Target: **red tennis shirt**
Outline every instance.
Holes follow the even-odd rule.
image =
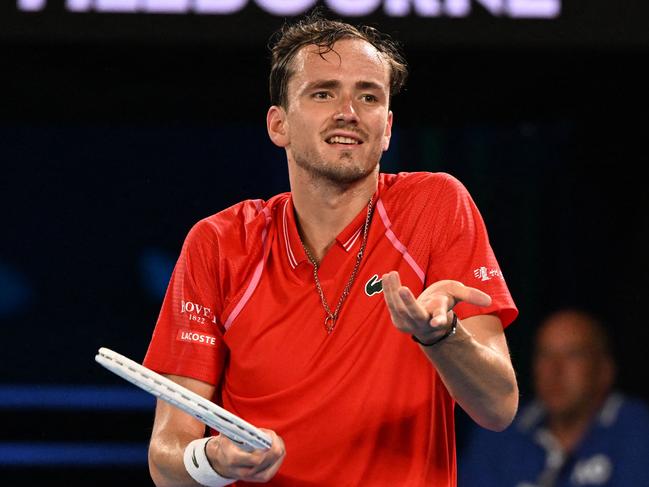
[[[266,200],[247,200],[199,222],[189,232],[170,282],[144,363],[157,372],[195,378],[218,386],[214,401],[254,425],[275,430],[285,441],[287,453],[283,465],[268,485],[293,487],[394,486],[456,486],[454,403],[431,363],[408,335],[397,331],[391,322],[379,281],[383,274],[395,269],[416,296],[429,285],[441,279],[455,279],[490,294],[494,302],[485,309],[461,302],[454,308],[460,319],[495,312],[506,327],[518,314],[491,248],[482,219],[467,190],[455,178],[443,173],[402,173],[397,175],[381,174],[365,252],[355,281],[330,335],[324,328],[325,313],[314,283],[313,268],[300,244],[290,192]],[[338,236],[320,264],[319,279],[330,307],[334,310],[352,271],[361,242],[366,213],[364,208]]]

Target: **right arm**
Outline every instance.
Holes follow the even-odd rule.
[[[155,417],[149,450],[149,467],[152,478],[157,487],[178,487],[199,485],[190,476],[184,467],[183,456],[186,447],[191,441],[204,437],[205,427],[203,423],[179,409],[159,399],[157,403]],[[272,447],[267,450],[256,450],[249,453],[242,450],[221,434],[207,443],[206,453],[212,467],[220,476],[252,482],[266,482],[274,476],[283,461],[285,450],[283,440],[270,430],[264,430],[272,438]],[[186,377],[167,375],[169,379],[183,386],[211,401],[216,388],[208,383]]]

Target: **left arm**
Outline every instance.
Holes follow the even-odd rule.
[[[495,315],[479,315],[457,322],[456,332],[433,346],[419,346],[433,364],[451,395],[473,420],[485,428],[497,431],[505,429],[513,420],[518,404],[518,387],[501,322]],[[447,333],[451,324],[453,306],[462,300],[480,306],[489,306],[491,298],[479,290],[465,286],[458,281],[440,281],[431,285],[416,299],[408,288],[401,285],[398,273],[394,271],[383,276],[384,296],[394,324],[400,331],[416,336],[421,342],[432,343]]]

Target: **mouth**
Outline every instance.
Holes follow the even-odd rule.
[[[348,136],[335,135],[325,139],[325,142],[330,145],[356,146],[363,144],[363,141],[357,138]]]

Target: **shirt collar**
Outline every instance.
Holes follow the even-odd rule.
[[[292,197],[289,195],[282,205],[281,210],[281,228],[283,237],[285,254],[287,260],[291,268],[294,269],[302,262],[307,260],[297,229],[293,208]]]
[[[546,419],[547,412],[541,403],[537,399],[523,408],[519,414],[516,423],[520,431],[525,432],[531,432],[535,429],[542,428]],[[594,419],[600,427],[608,427],[616,422],[620,409],[624,401],[624,397],[619,392],[611,392]]]
[[[281,232],[283,236],[285,255],[290,267],[293,269],[297,268],[302,262],[308,261],[297,228],[293,203],[291,194],[280,207]],[[348,253],[352,250],[357,243],[362,239],[363,230],[367,215],[367,207],[364,207],[356,216],[349,225],[342,230],[336,239],[336,243]],[[377,199],[376,193],[373,200]]]

